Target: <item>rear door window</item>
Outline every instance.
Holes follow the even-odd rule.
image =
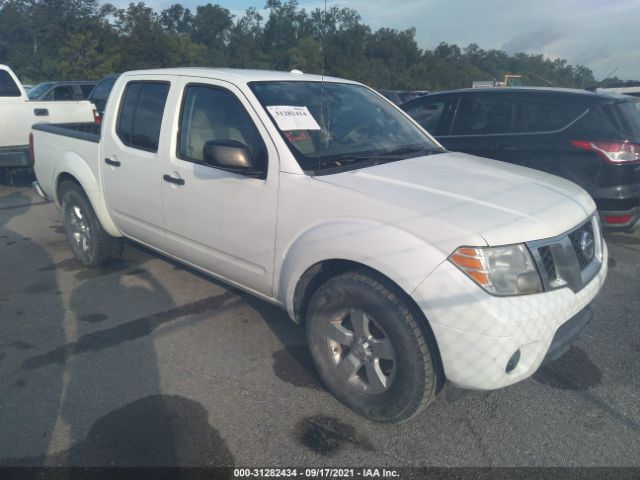
[[[160,132],[165,104],[170,85],[165,82],[129,82],[126,87],[117,125],[117,134],[124,144],[131,147],[152,152],[156,152],[158,148]]]
[[[20,97],[21,93],[19,88],[9,73],[5,70],[0,70],[0,97]]]
[[[443,128],[446,106],[449,101],[445,98],[439,98],[437,99],[421,99],[402,107],[413,119],[431,134],[436,135],[444,133]]]
[[[580,117],[586,111],[588,107],[584,105],[574,104],[552,101],[546,101],[527,99],[525,102],[527,131],[531,133],[544,132],[551,132],[563,129]]]
[[[61,101],[70,100],[74,100],[74,88],[71,84],[57,87],[51,92],[47,95],[46,100],[52,100]]]
[[[514,97],[507,97],[503,95],[487,96],[469,95],[462,96],[451,127],[451,135],[480,135],[514,133],[522,133],[523,131],[518,121],[518,100]]]

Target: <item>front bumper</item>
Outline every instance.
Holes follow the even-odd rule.
[[[487,390],[501,388],[528,378],[537,370],[548,355],[548,359],[559,356],[584,329],[576,329],[573,321],[582,325],[590,310],[589,306],[600,290],[607,275],[608,251],[603,243],[602,265],[593,279],[577,292],[564,288],[531,295],[504,297],[492,296],[476,285],[447,260],[441,265],[413,292],[413,297],[422,309],[428,319],[438,345],[446,379],[455,386],[464,389]],[[507,364],[517,351],[521,352],[517,366],[508,372]]]
[[[543,360],[541,366],[552,362],[561,356],[570,348],[571,344],[581,337],[593,318],[593,301],[577,314],[559,327],[554,336],[547,352]]]

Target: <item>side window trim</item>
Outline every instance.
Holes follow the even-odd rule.
[[[120,104],[118,108],[118,115],[116,125],[116,135],[120,141],[126,146],[133,149],[144,151],[157,154],[158,148],[146,148],[142,146],[136,145],[127,141],[121,137],[119,132],[122,118],[121,118],[124,105],[124,100],[129,86],[133,84],[140,84],[140,88],[137,94],[131,117],[130,133],[133,134],[133,125],[135,120],[142,91],[144,85],[149,84],[159,84],[168,86],[170,90],[171,85],[171,81],[155,80],[132,80],[126,83]],[[163,118],[159,119],[161,127],[164,119],[164,107],[166,107],[167,95],[163,109]]]
[[[180,160],[216,170],[227,171],[227,170],[208,165],[198,160],[190,158],[181,154],[180,150],[181,146],[182,135],[183,117],[185,113],[185,109],[188,89],[191,87],[201,87],[216,90],[227,93],[235,98],[241,109],[242,108],[248,119],[252,124],[262,145],[265,156],[264,166],[263,164],[264,175],[260,179],[267,179],[269,160],[268,149],[260,131],[250,113],[237,95],[229,89],[223,86],[212,84],[196,82],[190,82],[185,84],[182,90],[176,135],[176,143],[175,154],[176,158]]]
[[[522,111],[523,127],[526,135],[542,135],[559,133],[565,131],[578,122],[590,112],[593,106],[586,106],[584,111],[579,115],[560,129],[553,130],[537,131],[529,131],[529,114],[528,116],[529,103],[526,98],[523,97],[520,101],[522,107]]]

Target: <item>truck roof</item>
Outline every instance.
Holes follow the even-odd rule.
[[[179,68],[172,68],[130,71],[123,74],[127,76],[148,75],[196,76],[201,77],[244,82],[261,81],[308,81],[319,82],[323,80],[329,82],[349,83],[356,84],[356,82],[339,78],[333,77],[302,73],[296,69],[289,72],[251,69],[215,68],[189,67],[181,67]]]

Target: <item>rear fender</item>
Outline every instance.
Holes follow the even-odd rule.
[[[112,220],[107,209],[104,198],[104,194],[100,187],[99,182],[92,171],[81,156],[73,152],[65,152],[56,163],[55,184],[55,189],[53,193],[57,204],[61,206],[62,199],[57,197],[59,183],[65,174],[72,176],[80,185],[83,189],[89,200],[103,228],[110,236],[121,237],[122,235]]]

